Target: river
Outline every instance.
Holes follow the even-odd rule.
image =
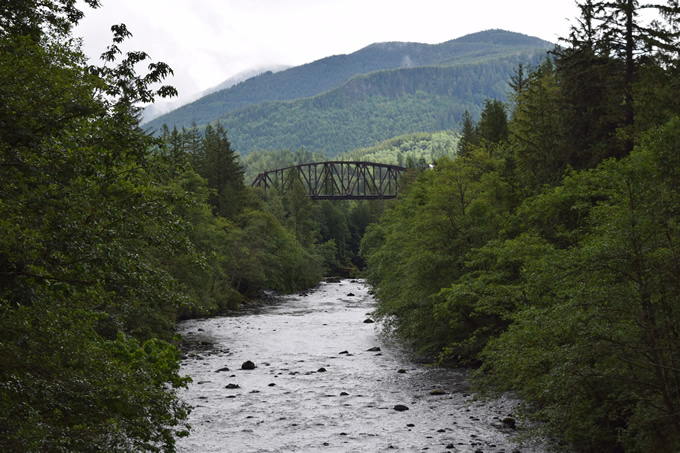
[[[182,364],[182,373],[190,375],[194,381],[181,396],[194,407],[190,417],[193,433],[178,443],[179,451],[196,453],[219,452],[390,452],[394,451],[475,452],[537,451],[514,443],[510,440],[515,431],[502,421],[512,416],[513,402],[506,398],[489,405],[474,401],[469,392],[465,370],[431,367],[414,359],[408,351],[382,338],[378,324],[368,322],[375,303],[368,286],[356,279],[322,284],[308,293],[284,297],[241,310],[238,315],[185,321],[177,328],[191,347]],[[241,369],[246,360],[253,362],[255,369]]]

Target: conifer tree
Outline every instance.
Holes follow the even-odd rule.
[[[462,123],[461,137],[458,146],[458,155],[463,156],[469,153],[474,145],[478,144],[475,127],[470,114],[466,109],[461,119]]]
[[[506,141],[508,137],[508,126],[507,115],[504,104],[500,101],[495,99],[487,99],[482,110],[480,121],[477,126],[478,136],[482,141],[497,144]]]
[[[215,126],[210,125],[206,126],[203,142],[205,153],[205,166],[202,176],[206,178],[210,189],[214,190],[210,197],[209,201],[218,215],[227,218],[234,218],[238,213],[242,205],[245,190],[243,172],[237,156],[232,148],[227,136],[227,132],[218,121]]]

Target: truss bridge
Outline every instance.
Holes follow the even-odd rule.
[[[319,200],[330,199],[383,199],[396,197],[398,193],[399,181],[399,175],[407,169],[399,166],[366,162],[338,161],[325,162],[304,164],[262,172],[256,177],[251,186],[262,188],[266,191],[271,189],[286,190],[297,179],[306,190],[310,198]]]

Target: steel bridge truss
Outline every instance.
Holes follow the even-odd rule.
[[[296,177],[307,192],[310,198],[319,200],[330,199],[376,199],[395,198],[398,193],[398,181],[400,173],[406,170],[405,167],[365,162],[330,161],[326,162],[304,164],[263,172],[256,177],[251,186],[256,187],[262,187],[265,191],[274,188],[285,190],[289,188]]]

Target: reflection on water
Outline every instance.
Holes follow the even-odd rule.
[[[519,450],[509,439],[514,432],[501,422],[512,413],[512,402],[506,399],[487,406],[471,401],[463,371],[435,368],[413,361],[403,349],[385,342],[379,335],[378,324],[366,322],[375,303],[363,282],[344,280],[339,283],[324,283],[308,294],[284,297],[279,302],[263,304],[255,309],[245,309],[237,316],[185,321],[178,328],[188,341],[198,346],[184,359],[182,371],[194,379],[182,396],[195,407],[189,419],[194,431],[190,437],[179,442],[179,450],[185,452],[355,452],[408,451],[508,452]],[[256,364],[253,370],[240,369],[248,359]]]

